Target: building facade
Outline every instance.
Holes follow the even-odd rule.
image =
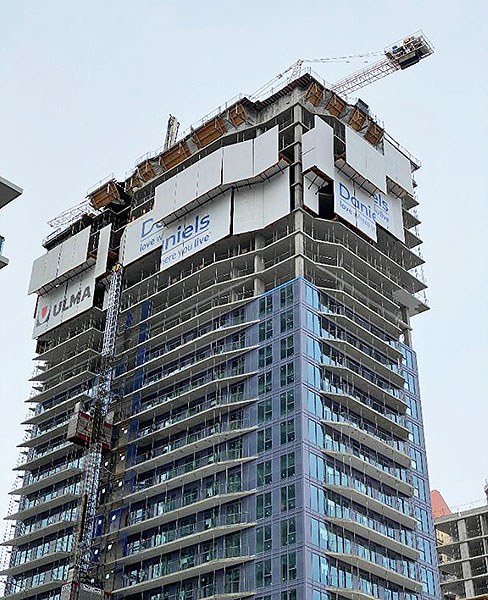
[[[11,598],[58,600],[69,570],[77,532],[86,451],[78,438],[67,435],[71,416],[89,408],[97,387],[111,267],[117,263],[124,267],[113,366],[110,448],[104,453],[93,542],[91,582],[121,600],[185,600],[254,598],[258,600],[429,599],[440,598],[416,360],[411,341],[411,318],[425,310],[413,176],[418,163],[383,131],[363,102],[352,106],[308,73],[261,100],[242,99],[202,122],[169,149],[145,159],[126,182],[109,181],[90,195],[90,209],[48,240],[45,253],[34,264],[30,290],[38,295],[34,330],[39,368],[26,422],[29,429],[19,482],[12,494],[19,502],[9,517],[13,524],[6,593]]]
[[[448,513],[444,510],[442,515],[435,518],[435,526],[442,598],[446,600],[469,599],[488,599],[488,505],[483,505],[459,512]]]
[[[22,194],[22,189],[5,179],[0,176],[0,210],[16,198]],[[0,269],[1,269],[8,265],[9,261],[4,254],[5,239],[0,233]]]

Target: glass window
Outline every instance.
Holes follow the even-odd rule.
[[[289,390],[280,394],[280,409],[281,415],[284,415],[294,411],[295,390]]]
[[[290,419],[286,421],[283,421],[280,425],[280,443],[283,444],[290,443],[295,441],[295,423],[294,419]]]
[[[268,398],[258,403],[258,422],[261,423],[268,421],[272,419],[272,398]]]
[[[272,529],[271,525],[267,525],[256,528],[256,552],[264,552],[271,551],[272,547]]]
[[[260,494],[256,496],[256,518],[259,519],[268,517],[272,516],[272,496],[271,492],[265,492],[267,493]]]
[[[272,319],[270,319],[266,321],[259,324],[259,341],[264,341],[272,338],[273,334],[273,324]]]
[[[257,451],[262,452],[266,450],[270,450],[272,447],[272,428],[270,427],[265,428],[265,429],[258,431],[257,440]]]
[[[259,348],[258,355],[258,366],[261,368],[268,366],[272,364],[272,345],[267,345],[267,346]]]
[[[280,353],[281,359],[285,359],[294,355],[294,336],[292,335],[284,338],[280,341]]]
[[[297,576],[296,559],[296,553],[292,552],[281,556],[281,576],[282,582],[290,581],[291,580],[295,580]]]
[[[269,393],[272,389],[272,373],[270,370],[269,372],[260,374],[258,377],[258,394]]]
[[[297,600],[297,591],[298,590],[294,589],[293,590],[289,590],[281,592],[280,600]],[[325,594],[324,596],[324,600],[325,600]],[[315,600],[315,596],[314,599]]]
[[[270,484],[272,481],[272,472],[271,461],[269,460],[261,463],[258,463],[257,468],[257,485],[260,486]]]
[[[281,386],[288,385],[294,383],[294,363],[290,362],[280,367],[280,382]]]
[[[287,285],[287,286],[281,289],[280,292],[280,304],[281,308],[288,306],[293,304],[294,296],[294,294],[293,285]]]
[[[285,512],[285,511],[294,509],[296,505],[296,497],[295,484],[291,484],[281,488],[281,512]]]
[[[290,309],[280,315],[280,328],[282,334],[293,329],[294,325],[293,313],[293,309]]]
[[[281,480],[295,475],[295,453],[293,452],[280,456],[280,466]]]
[[[293,518],[282,520],[281,523],[281,545],[286,546],[291,545],[296,543],[296,522],[295,517],[291,517]]]
[[[273,299],[271,294],[269,294],[259,300],[259,316],[261,317],[267,314],[271,314],[273,310]]]
[[[271,559],[266,559],[255,563],[255,569],[256,587],[266,587],[271,586],[272,582],[272,576]]]

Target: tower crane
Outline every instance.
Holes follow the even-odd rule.
[[[104,424],[112,398],[112,378],[123,271],[121,264],[116,264],[111,273],[106,321],[101,358],[101,365],[94,397],[90,407],[91,429],[85,456],[82,496],[73,561],[67,583],[62,587],[61,600],[94,600],[106,597],[102,589],[89,585],[89,577],[92,566],[91,552],[95,529],[95,519],[102,461],[103,436]],[[331,90],[338,94],[347,94],[362,88],[399,70],[403,70],[414,65],[434,52],[433,47],[422,32],[417,32],[386,48],[381,59],[359,70],[329,86]],[[253,96],[255,97],[267,91],[283,79],[288,83],[300,77],[303,65],[309,63],[351,62],[360,58],[366,62],[381,53],[368,53],[334,58],[300,59],[259,89]],[[167,126],[164,148],[169,148],[176,140],[180,122],[170,114]]]
[[[433,47],[422,31],[420,31],[405,37],[399,41],[386,47],[382,53],[374,52],[329,58],[299,59],[257,91],[255,95],[259,95],[283,79],[288,83],[299,77],[305,64],[343,62],[351,62],[361,59],[365,62],[369,62],[372,57],[382,55],[382,58],[328,86],[331,90],[340,95],[354,92],[399,70],[403,70],[418,63],[422,59],[431,55],[434,51]]]

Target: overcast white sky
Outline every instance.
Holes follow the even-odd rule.
[[[117,0],[70,2],[63,0],[0,0],[0,174],[24,188],[24,195],[0,212],[0,234],[5,235],[10,266],[0,272],[0,399],[2,406],[0,473],[0,514],[5,514],[17,450],[23,434],[18,424],[25,414],[34,347],[31,337],[34,298],[26,295],[32,260],[43,252],[40,241],[51,231],[45,222],[84,199],[87,189],[112,172],[122,179],[143,153],[162,145],[168,112],[178,116],[183,129],[240,92],[251,93],[298,58],[334,57],[377,50],[421,28],[435,46],[435,55],[409,70],[395,74],[362,90],[359,95],[384,122],[387,130],[424,163],[417,179],[431,311],[414,319],[414,342],[419,358],[431,482],[453,506],[483,498],[483,486],[488,474],[486,447],[488,415],[485,375],[487,371],[487,270],[486,233],[488,221],[486,185],[488,3],[483,0],[441,0],[398,2],[379,0],[345,0],[341,2],[276,0],[236,2],[213,1]],[[328,81],[334,81],[362,66],[355,64],[316,65],[315,69]]]

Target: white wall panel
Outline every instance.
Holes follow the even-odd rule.
[[[223,153],[222,149],[220,149],[203,158],[198,163],[198,183],[197,190],[198,196],[202,196],[212,190],[218,187],[222,184],[222,169]]]
[[[155,190],[155,197],[153,209],[154,216],[159,220],[172,213],[175,209],[177,178],[174,176],[156,187]]]
[[[254,177],[253,154],[253,140],[246,141],[230,145],[223,148],[223,183],[233,183]]]
[[[98,244],[97,257],[95,267],[95,277],[98,277],[106,272],[107,262],[110,240],[112,225],[110,224],[100,230],[99,235],[99,240]]]
[[[318,192],[319,187],[305,176],[303,182],[304,204],[306,206],[313,211],[318,215],[319,211],[319,207]]]
[[[334,164],[334,145],[333,138],[334,134],[333,129],[324,120],[315,115],[314,126],[315,127],[302,135],[302,170],[305,173],[311,170],[319,171],[333,180],[335,171]]]
[[[282,217],[290,212],[290,194],[288,169],[282,173],[278,173],[265,183],[252,185],[251,187],[236,189],[234,193],[234,213],[233,232],[237,234],[260,229]]]
[[[279,159],[278,132],[278,125],[269,130],[254,139],[254,155],[253,159],[254,163],[253,168],[253,172],[255,176],[261,174],[278,163]]]
[[[194,200],[197,196],[198,164],[193,164],[176,175],[176,192],[175,197],[174,210],[178,210],[190,202]]]
[[[386,192],[385,157],[370,144],[350,128],[346,126],[346,162],[358,173],[369,181],[381,191]]]
[[[389,178],[411,194],[414,193],[410,160],[403,154],[392,144],[387,140],[384,141],[385,162],[386,174]]]
[[[337,172],[334,183],[334,209],[337,214],[360,230],[373,240],[376,241],[377,237],[376,232],[376,218],[374,198],[350,180]]]

